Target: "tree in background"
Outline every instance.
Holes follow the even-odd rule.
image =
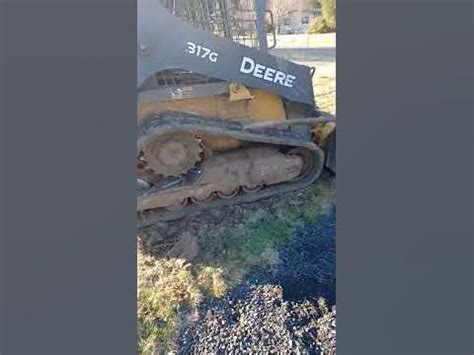
[[[299,11],[306,8],[308,3],[310,3],[315,0],[267,0],[267,9],[272,11],[275,20],[275,24],[277,27],[279,32],[280,25],[282,24],[283,18],[293,11]]]
[[[316,18],[313,22],[309,28],[308,33],[322,33],[335,32],[336,28],[336,7],[335,0],[319,0],[321,7],[321,16]]]
[[[336,28],[336,5],[335,0],[320,0],[321,8],[322,12],[322,16],[326,22],[329,27]]]

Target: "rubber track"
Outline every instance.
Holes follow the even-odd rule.
[[[228,206],[251,202],[276,195],[301,189],[307,187],[319,177],[323,168],[324,153],[315,143],[303,139],[297,133],[275,128],[260,128],[246,129],[240,122],[233,122],[180,113],[166,112],[145,121],[138,127],[137,148],[137,155],[148,141],[155,139],[164,133],[183,132],[190,132],[194,134],[208,134],[228,138],[232,138],[244,141],[264,143],[305,149],[314,154],[316,164],[313,169],[304,179],[268,186],[257,192],[246,194],[242,193],[231,199],[216,199],[206,204],[195,204],[187,205],[182,210],[170,211],[163,209],[138,212],[138,227],[142,228],[154,223],[168,221],[194,215],[212,208]],[[139,198],[150,193],[150,191],[146,191],[136,197]]]

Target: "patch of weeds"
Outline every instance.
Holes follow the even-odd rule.
[[[222,278],[222,271],[212,267],[194,267],[183,260],[177,259],[158,259],[151,256],[146,256],[138,253],[138,274],[137,295],[139,354],[154,354],[158,347],[161,351],[173,351],[181,322],[179,310],[185,307],[195,310],[205,296],[220,297],[228,290]]]
[[[202,287],[208,297],[223,297],[227,290],[227,286],[223,278],[223,273],[222,269],[206,266],[198,269],[197,280],[198,284]]]

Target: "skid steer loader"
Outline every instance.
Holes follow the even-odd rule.
[[[314,69],[273,56],[267,52],[276,44],[272,13],[265,9],[265,0],[138,0],[137,93],[137,210],[140,224],[177,219],[209,208],[248,202],[307,187],[319,177],[325,165],[334,165],[326,157],[335,155],[325,153],[314,141],[313,129],[316,123],[334,119],[319,112],[315,104],[312,83]]]

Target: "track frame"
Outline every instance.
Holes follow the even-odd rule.
[[[239,122],[222,120],[175,112],[165,112],[159,115],[151,117],[140,124],[138,132],[137,145],[137,155],[146,144],[164,134],[183,132],[187,132],[195,134],[207,134],[236,139],[244,141],[281,146],[290,149],[298,148],[306,153],[307,164],[310,164],[309,171],[301,178],[296,181],[267,186],[258,192],[246,194],[240,194],[230,199],[217,199],[204,204],[184,206],[181,210],[171,211],[164,209],[144,211],[137,211],[139,228],[158,222],[164,222],[198,214],[209,209],[252,202],[279,194],[302,189],[312,184],[320,175],[324,166],[324,152],[313,142],[303,139],[301,135],[291,130],[271,127],[250,128]],[[148,190],[141,190],[137,197],[137,204],[140,205],[140,199],[153,198],[153,194],[160,193],[149,188]]]

